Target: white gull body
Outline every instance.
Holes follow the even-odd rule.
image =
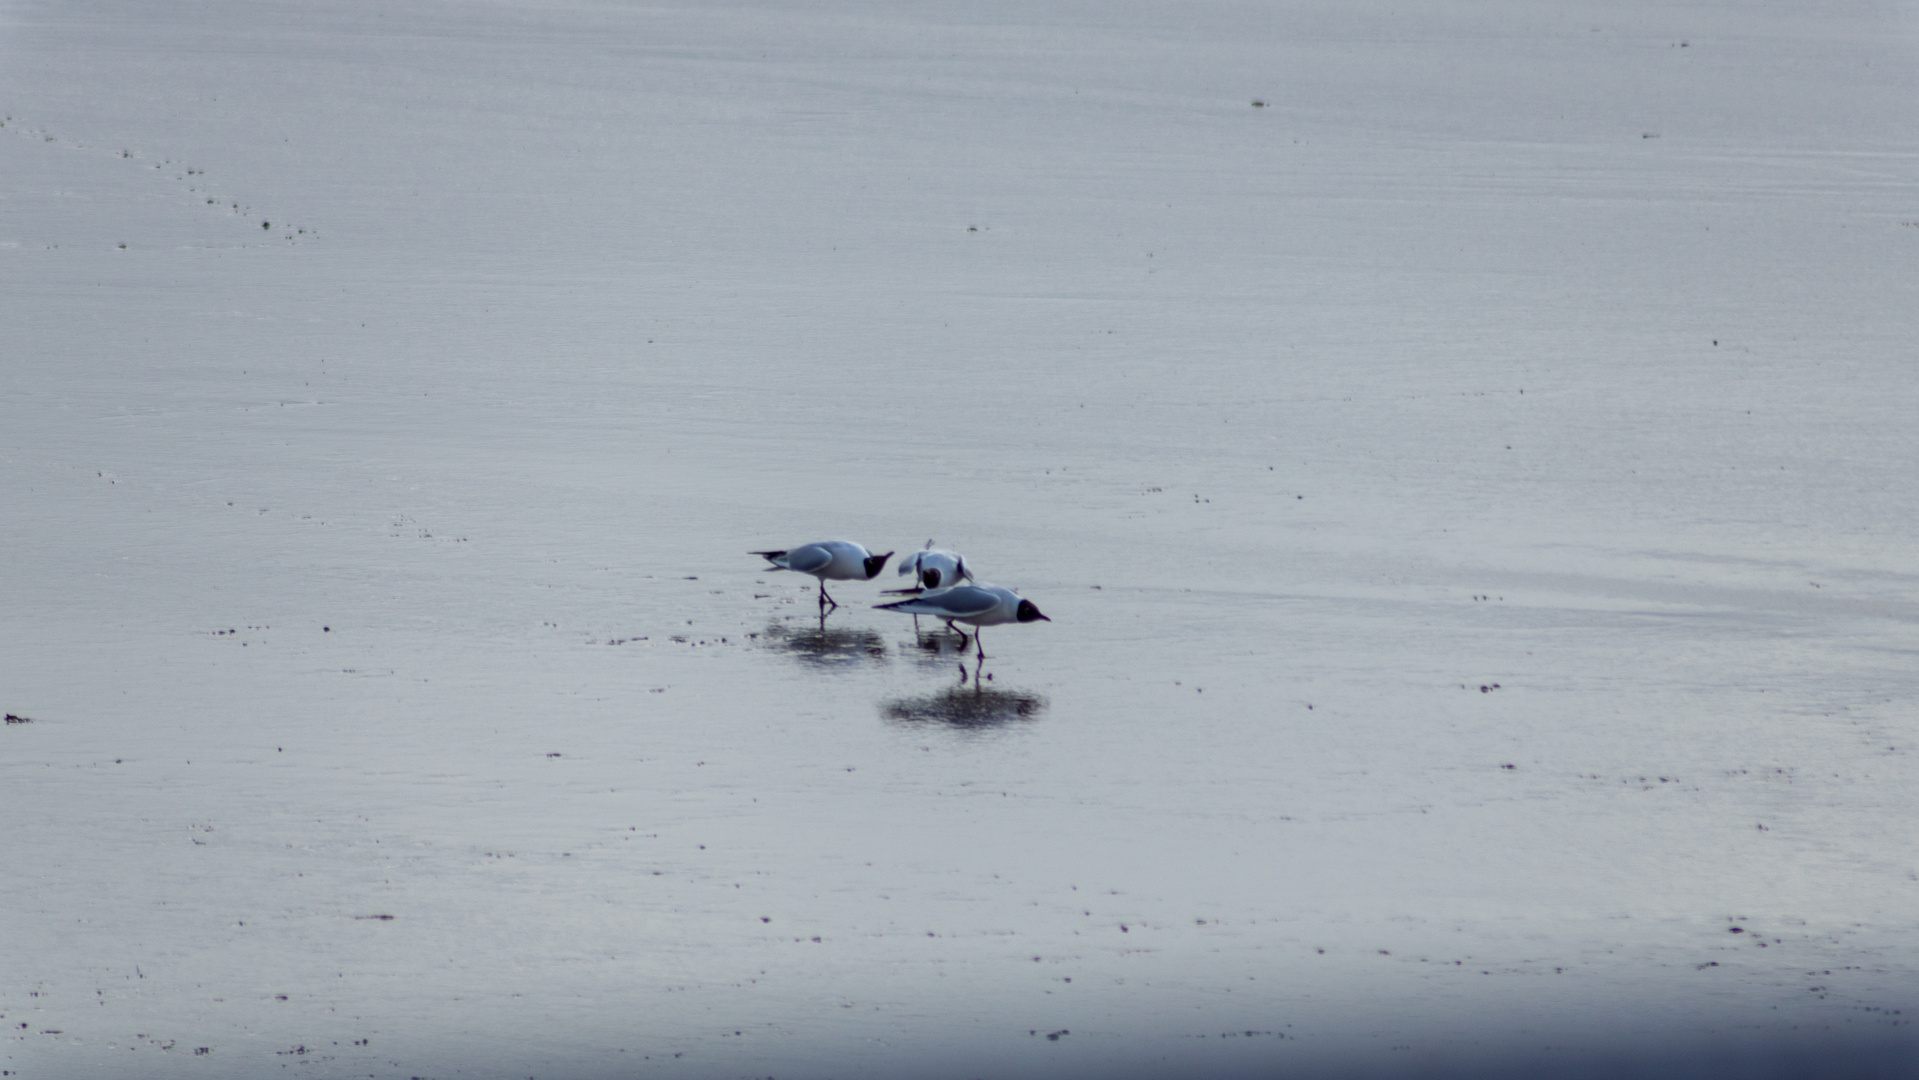
[[[954,586],[926,592],[910,599],[882,605],[875,605],[877,609],[941,618],[949,622],[964,622],[977,627],[1017,622],[1050,621],[1032,602],[1021,597],[1013,590],[984,584]],[[978,659],[985,659],[977,631],[974,636]]]
[[[768,560],[774,568],[810,574],[820,581],[820,605],[823,611],[827,605],[838,606],[825,591],[825,580],[870,580],[878,575],[893,552],[875,556],[862,545],[848,540],[831,540],[811,543],[789,549],[750,552]]]
[[[957,585],[963,580],[972,581],[974,577],[961,555],[953,550],[933,548],[930,539],[926,548],[913,553],[901,561],[898,567],[898,575],[912,576],[917,587],[929,591]]]

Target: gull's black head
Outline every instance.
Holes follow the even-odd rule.
[[[894,552],[888,552],[881,555],[868,556],[863,562],[867,580],[871,580],[878,575]]]
[[[937,568],[927,568],[922,570],[920,576],[923,587],[929,590],[938,588],[942,582],[941,573]]]
[[[1041,613],[1037,607],[1029,600],[1022,599],[1016,610],[1016,617],[1018,622],[1024,623],[1038,620],[1051,621],[1050,618]]]

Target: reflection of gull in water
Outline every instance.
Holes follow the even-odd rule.
[[[861,629],[828,629],[812,625],[794,626],[773,622],[761,634],[759,640],[763,648],[792,656],[803,663],[830,668],[846,668],[869,662],[885,662],[887,655],[886,645],[879,633]]]
[[[1043,697],[1025,692],[962,686],[919,697],[894,699],[882,704],[882,715],[892,721],[902,723],[927,723],[965,729],[977,729],[1035,720],[1045,710],[1047,703]]]
[[[929,669],[945,669],[949,671],[957,664],[964,668],[963,660],[969,655],[963,636],[956,642],[955,635],[946,633],[942,628],[930,632],[916,633],[909,644],[900,645],[903,654],[912,659],[917,666]]]

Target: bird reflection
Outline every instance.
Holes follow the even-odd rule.
[[[919,667],[950,669],[957,663],[970,656],[965,647],[968,642],[967,637],[954,631],[949,631],[942,627],[931,631],[915,633],[910,646],[901,646],[912,649],[908,654]]]
[[[829,628],[811,624],[800,626],[772,622],[761,634],[759,640],[763,648],[791,656],[802,663],[829,669],[843,669],[867,663],[884,663],[887,658],[887,648],[880,634],[869,630]]]
[[[979,729],[1035,720],[1045,710],[1047,703],[1043,697],[1025,692],[987,688],[974,683],[963,683],[932,694],[891,700],[882,704],[882,715],[888,720],[900,723],[931,724],[964,729]]]

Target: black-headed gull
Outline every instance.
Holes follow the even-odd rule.
[[[966,622],[976,627],[973,637],[979,659],[984,660],[983,646],[979,641],[978,627],[1018,622],[1051,621],[1033,603],[1009,589],[988,585],[957,585],[924,593],[911,599],[875,606],[881,610],[891,610],[914,615],[927,615],[951,622]]]
[[[775,568],[810,574],[820,581],[819,603],[823,615],[828,604],[839,606],[826,592],[824,583],[827,579],[869,581],[878,575],[893,552],[873,556],[863,545],[845,539],[811,543],[792,549],[750,552],[767,559]]]
[[[925,547],[902,560],[898,568],[899,575],[914,577],[914,585],[908,588],[884,591],[892,595],[913,595],[974,580],[974,575],[960,554],[949,549],[935,549],[930,538]],[[919,627],[917,614],[914,619],[916,634]]]
[[[917,589],[928,591],[959,584],[961,580],[972,581],[974,576],[959,553],[948,549],[933,548],[933,541],[929,540],[925,548],[902,559],[898,567],[898,575],[914,577]]]

